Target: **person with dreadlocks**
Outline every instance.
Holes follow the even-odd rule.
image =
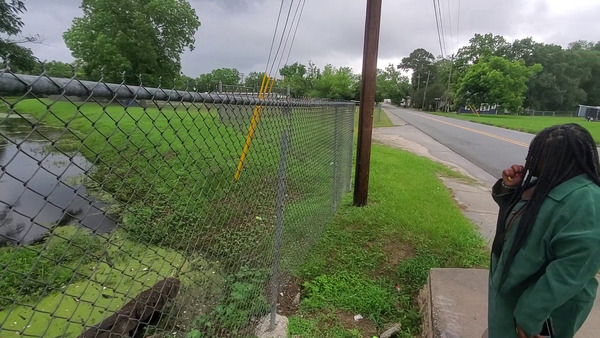
[[[525,165],[514,165],[502,172],[502,178],[493,186],[493,197],[500,207],[496,232],[492,247],[489,281],[488,334],[490,338],[550,336],[553,330],[552,337],[573,337],[585,320],[592,308],[598,286],[595,276],[600,267],[600,167],[596,145],[589,132],[578,124],[566,124],[543,129],[531,142]]]

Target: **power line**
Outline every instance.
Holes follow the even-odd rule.
[[[291,8],[292,10],[294,0],[291,0],[286,19],[279,43],[275,57],[273,61],[273,63],[268,74],[272,74],[275,63],[279,55],[283,42],[285,34],[288,24],[291,13]]]
[[[457,23],[456,35],[457,43],[457,49],[459,45],[459,35],[460,23],[461,5],[461,0],[458,0]]]
[[[272,43],[270,49],[268,60],[266,66],[265,73],[267,73],[269,64],[271,59],[273,49],[277,33],[279,25],[281,15],[284,3],[285,0],[282,0],[276,24],[275,29],[273,36]]]
[[[454,34],[452,22],[452,14],[450,8],[451,8],[450,4],[450,0],[447,0],[448,16],[448,22],[450,31],[450,35],[451,47],[453,51],[455,50],[456,46],[453,36]]]
[[[276,71],[280,69],[283,59],[287,45],[288,45],[289,40],[292,30],[291,28],[293,27],[296,21],[300,7],[302,1],[298,1],[298,4],[296,8],[292,22],[288,31],[287,35],[278,65]],[[291,50],[291,44],[290,46],[290,52]]]
[[[440,29],[439,21],[438,10],[436,0],[433,0],[434,10],[434,11],[436,22],[437,31],[439,44],[441,54],[444,55],[444,51],[443,50],[441,34]]]
[[[443,8],[440,4],[440,0],[436,0],[437,2],[438,11],[440,28],[441,31],[442,41],[444,49],[442,53],[442,58],[447,54],[446,37],[444,26],[443,16],[442,12]]]
[[[286,65],[288,64],[290,55],[291,53],[292,47],[294,44],[299,25],[303,12],[306,1],[307,0],[303,0],[302,7],[300,13],[300,14],[296,23],[296,26],[290,47],[286,60]]]

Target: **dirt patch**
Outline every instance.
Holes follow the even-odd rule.
[[[400,261],[410,258],[415,256],[415,249],[411,244],[400,241],[390,241],[383,246],[383,251],[386,255],[386,259],[387,263],[390,267],[394,267],[398,265]]]
[[[298,309],[301,291],[301,280],[297,278],[293,277],[287,277],[287,282],[279,287],[280,292],[278,296],[278,314],[283,315],[288,317],[293,315],[297,313]]]
[[[374,271],[374,277],[395,276],[396,268],[401,261],[411,258],[415,256],[415,251],[414,247],[410,244],[401,240],[390,240],[382,245],[382,251],[385,256],[385,261],[381,264],[379,268]]]
[[[362,333],[364,338],[370,338],[378,335],[378,330],[374,323],[368,319],[364,318],[359,320],[355,320],[354,317],[356,314],[351,313],[342,311],[338,311],[336,314],[340,320],[343,327],[348,330],[357,329]]]

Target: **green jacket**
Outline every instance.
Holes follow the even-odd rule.
[[[544,322],[548,317],[552,318],[556,337],[573,337],[585,320],[592,308],[598,285],[595,276],[600,268],[600,188],[586,175],[580,175],[554,188],[543,203],[533,228],[525,243],[515,257],[504,284],[500,285],[501,276],[507,255],[513,242],[518,219],[506,235],[503,253],[498,257],[492,253],[489,280],[488,322],[490,338],[516,337],[515,324],[519,325],[527,333],[531,335],[539,333]],[[499,194],[501,186],[499,180],[493,188],[493,199],[502,207],[509,203],[512,194]],[[522,200],[511,212],[515,212],[526,203]]]

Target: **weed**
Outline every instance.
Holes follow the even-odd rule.
[[[445,266],[443,257],[436,256],[429,254],[423,254],[403,261],[398,265],[397,269],[399,285],[407,292],[412,295],[415,296],[426,283],[430,269],[437,267],[441,267]]]
[[[86,230],[72,226],[55,228],[54,235],[48,241],[46,245],[30,245],[19,247],[8,247],[0,248],[0,266],[4,272],[0,279],[0,290],[2,290],[2,297],[0,297],[0,306],[10,305],[14,300],[24,301],[82,278],[83,269],[79,269],[79,266],[97,259],[99,253],[102,249],[102,241],[97,237],[91,234]]]
[[[252,269],[243,266],[237,273],[230,275],[226,277],[226,286],[227,288],[225,296],[211,312],[203,314],[196,319],[196,324],[200,332],[213,335],[224,330],[232,334],[236,334],[248,324],[251,317],[259,317],[267,313],[269,306],[264,294],[264,290],[268,276],[268,270]]]
[[[397,296],[392,289],[388,288],[382,283],[357,275],[342,273],[332,275],[322,275],[311,281],[304,284],[305,292],[305,297],[302,302],[302,306],[308,310],[313,310],[328,309],[331,307],[343,310],[354,311],[363,315],[372,320],[378,325],[383,324],[382,318],[395,312],[395,306],[397,302]]]

